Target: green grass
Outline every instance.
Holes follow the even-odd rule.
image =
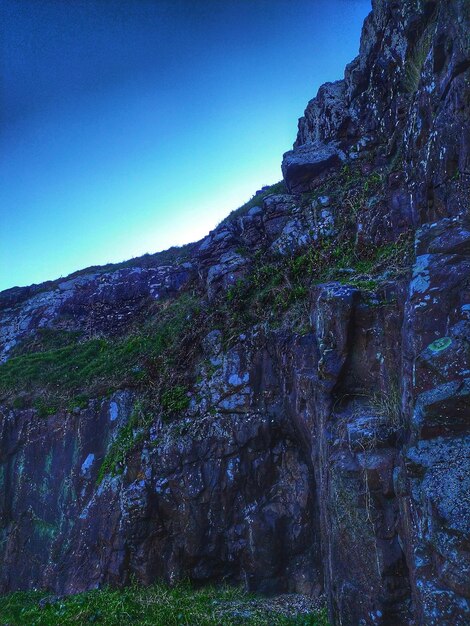
[[[190,401],[187,390],[182,385],[176,385],[162,392],[161,399],[161,404],[164,410],[173,413],[182,412],[188,408]]]
[[[128,421],[120,430],[111,445],[99,469],[96,483],[99,485],[107,475],[115,476],[121,473],[124,469],[127,456],[144,437],[154,418],[153,415],[145,411],[141,401],[137,401],[134,406]]]
[[[195,590],[185,583],[172,588],[162,585],[155,585],[145,588],[134,585],[120,590],[106,588],[66,597],[48,603],[43,601],[41,607],[38,602],[49,597],[43,591],[17,592],[0,598],[0,622],[12,626],[58,626],[94,624],[117,626],[128,624],[143,626],[233,626],[237,625],[254,626],[329,626],[324,611],[297,617],[286,617],[278,613],[266,610],[261,602],[257,602],[255,597],[236,588],[217,589],[210,587]]]
[[[429,27],[416,43],[411,54],[406,60],[403,84],[405,89],[409,94],[414,95],[418,89],[422,76],[425,63],[431,49],[433,38],[433,32]]]
[[[142,400],[138,400],[134,405],[131,415],[128,421],[119,431],[101,464],[97,478],[97,484],[101,483],[107,475],[114,476],[121,474],[125,468],[127,456],[139,443],[143,441],[148,433],[149,428],[155,420],[155,413],[150,411]],[[165,416],[174,417],[183,412],[188,408],[190,400],[186,389],[180,385],[175,386],[162,392],[160,399],[160,403]]]
[[[79,331],[68,331],[59,329],[39,328],[33,336],[26,339],[17,345],[12,351],[11,356],[15,356],[42,351],[46,351],[58,349],[77,343],[81,337],[83,333]]]
[[[0,398],[23,405],[27,404],[24,395],[28,396],[40,415],[45,416],[52,414],[59,408],[84,407],[88,397],[100,397],[122,387],[142,387],[154,384],[159,372],[172,369],[174,353],[182,336],[198,313],[199,301],[189,294],[183,294],[180,298],[157,310],[153,318],[145,326],[126,336],[119,338],[97,338],[43,351],[23,354],[12,358],[0,366]]]
[[[268,320],[276,326],[282,323],[288,323],[291,329],[298,333],[305,326],[309,312],[306,304],[313,285],[321,283],[336,282],[355,287],[364,292],[373,291],[380,287],[382,273],[387,270],[389,277],[398,277],[410,267],[412,249],[412,238],[406,233],[396,241],[376,247],[368,247],[358,251],[354,239],[345,234],[334,243],[324,239],[307,246],[296,255],[274,258],[268,254],[253,258],[253,268],[246,277],[237,281],[225,294],[225,323],[220,326],[235,336],[235,329],[239,330],[252,324]]]
[[[204,332],[204,323],[195,323],[201,314],[199,298],[187,293],[159,307],[151,321],[138,331],[118,339],[97,338],[50,350],[23,354],[0,365],[0,397],[17,409],[34,407],[39,418],[46,418],[62,409],[71,410],[85,408],[90,398],[102,397],[120,388],[135,389],[139,397],[128,421],[120,430],[111,445],[100,467],[97,479],[98,484],[108,475],[115,476],[122,472],[128,455],[146,436],[151,425],[159,415],[166,419],[176,418],[188,408],[190,400],[189,391],[193,374],[191,360],[198,352],[199,334]]]

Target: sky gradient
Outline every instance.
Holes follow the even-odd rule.
[[[56,278],[86,266],[115,262],[200,239],[226,215],[249,199],[259,187],[279,181],[282,153],[291,148],[296,134],[297,119],[323,82],[343,77],[344,67],[358,52],[361,24],[370,9],[370,0],[77,0],[4,0],[0,39],[0,118],[0,290]]]

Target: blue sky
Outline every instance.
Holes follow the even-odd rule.
[[[90,265],[115,262],[199,239],[263,185],[279,181],[282,153],[290,148],[296,136],[297,119],[323,82],[342,78],[345,64],[357,55],[361,25],[370,8],[370,0],[66,0],[4,0],[0,31],[0,233],[0,289],[52,279]]]

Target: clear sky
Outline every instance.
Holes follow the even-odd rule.
[[[357,55],[361,25],[370,8],[370,0],[66,0],[3,0],[0,21],[0,289],[56,278],[86,266],[122,260],[200,239],[230,212],[248,200],[259,187],[281,180],[280,165],[283,151],[290,149],[296,135],[297,119],[323,82],[342,78],[345,64]]]

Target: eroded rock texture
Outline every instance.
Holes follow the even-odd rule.
[[[470,622],[470,210],[470,4],[464,0],[441,2],[376,0],[364,26],[359,56],[347,67],[344,80],[325,85],[308,105],[293,150],[284,156],[283,171],[288,193],[261,194],[248,210],[228,219],[181,257],[155,255],[120,267],[85,271],[66,279],[0,294],[1,356],[6,368],[21,351],[41,351],[41,330],[76,332],[79,343],[95,336],[118,337],[144,323],[156,303],[175,300],[191,286],[205,304],[207,324],[196,357],[186,364],[193,374],[188,399],[168,422],[156,403],[144,428],[135,428],[119,471],[100,474],[102,463],[131,420],[143,388],[126,384],[44,417],[28,405],[28,392],[17,403],[6,386],[0,417],[0,592],[39,586],[70,593],[107,583],[124,584],[134,575],[144,583],[188,577],[199,583],[229,581],[268,593],[286,591],[327,595],[332,624],[462,626]],[[269,324],[269,316],[253,320],[228,338],[221,327],[220,297],[233,304],[240,284],[253,274],[261,291],[270,274],[257,274],[257,253],[294,261],[310,250],[338,246],[345,216],[352,217],[354,250],[400,250],[403,239],[413,237],[415,253],[408,273],[393,272],[394,255],[371,282],[340,260],[335,279],[311,281],[302,301],[303,328],[291,323]],[[335,180],[348,181],[352,168],[366,184],[345,196],[334,192]],[[341,248],[330,258],[341,259]]]

